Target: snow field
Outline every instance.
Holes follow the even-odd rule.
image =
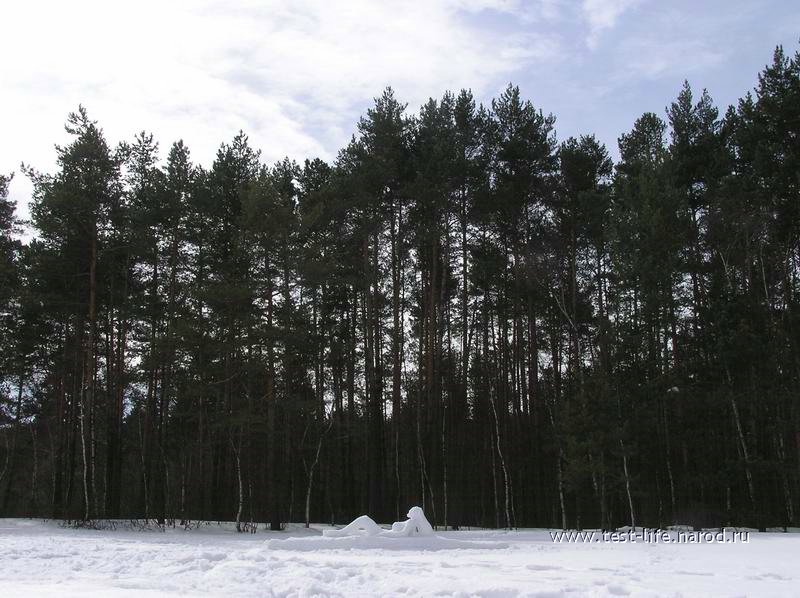
[[[325,538],[320,534],[327,526],[316,526],[310,530],[291,525],[287,532],[237,534],[230,524],[211,524],[192,531],[171,528],[165,532],[107,531],[62,528],[50,521],[0,519],[0,596],[4,598],[29,597],[165,597],[188,596],[223,597],[403,596],[506,597],[663,597],[748,596],[755,598],[800,596],[800,534],[752,533],[748,544],[553,543],[548,530],[439,532],[433,537],[389,538]]]

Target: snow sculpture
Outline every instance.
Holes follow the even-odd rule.
[[[331,537],[364,536],[372,536],[377,535],[384,530],[368,516],[363,515],[358,517],[345,527],[337,530],[323,530],[323,535]]]
[[[432,526],[427,520],[422,509],[418,507],[412,507],[407,514],[408,520],[392,524],[391,529],[384,529],[368,516],[360,516],[343,528],[336,530],[329,529],[323,530],[323,536],[295,537],[268,540],[267,545],[270,550],[289,550],[306,551],[329,550],[401,550],[424,551],[463,549],[499,549],[508,548],[509,544],[491,541],[473,541],[442,537],[435,535]]]
[[[433,528],[426,518],[422,509],[415,506],[410,509],[407,515],[408,519],[402,522],[396,522],[392,524],[391,530],[384,530],[368,516],[362,515],[346,526],[338,530],[324,530],[323,535],[327,537],[377,536],[382,537],[408,537],[433,536]]]

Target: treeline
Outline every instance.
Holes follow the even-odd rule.
[[[671,524],[797,525],[800,484],[800,53],[788,58],[779,47],[754,90],[721,116],[707,92],[695,95],[687,83],[662,117],[646,112],[620,140],[618,164],[592,135],[557,142],[554,117],[537,109],[511,85],[488,106],[477,106],[469,90],[430,101],[412,116],[388,88],[359,122],[356,135],[331,165],[319,160],[264,165],[244,133],[221,146],[209,170],[192,163],[187,146],[177,141],[162,159],[152,134],[112,148],[83,108],[68,117],[69,144],[58,148],[58,168],[53,175],[22,167],[33,182],[32,240],[22,244],[7,193],[9,177],[0,178],[0,302],[0,514],[73,518],[234,519],[242,530],[254,522],[343,521],[363,512],[389,522],[417,503],[437,525],[596,527]]]

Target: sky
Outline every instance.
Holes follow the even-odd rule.
[[[0,173],[17,172],[10,188],[21,218],[27,218],[31,184],[19,170],[21,162],[46,172],[55,171],[56,145],[69,141],[63,127],[67,114],[82,103],[113,145],[143,130],[154,133],[164,157],[173,141],[184,139],[195,161],[209,167],[219,146],[243,130],[268,163],[286,156],[299,160],[316,157],[332,161],[355,132],[357,120],[388,84],[413,112],[430,97],[438,98],[447,90],[471,89],[479,102],[490,103],[510,82],[519,85],[523,96],[545,112],[555,114],[558,138],[594,132],[615,157],[618,137],[646,110],[662,115],[687,78],[697,92],[706,87],[722,110],[753,88],[778,43],[792,54],[800,47],[800,3],[788,0],[341,0],[143,0],[120,2],[109,0],[29,0],[4,4],[0,53]]]

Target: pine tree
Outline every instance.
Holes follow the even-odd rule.
[[[409,503],[421,504],[436,525],[547,526],[790,525],[796,522],[800,458],[798,402],[800,223],[797,171],[800,58],[777,50],[752,91],[721,116],[707,92],[695,95],[687,82],[666,109],[666,120],[647,112],[620,139],[618,164],[592,134],[556,142],[555,122],[510,85],[485,108],[467,90],[428,101],[413,115],[388,87],[358,123],[357,134],[332,162],[283,160],[267,166],[243,132],[221,146],[211,167],[194,166],[184,143],[176,142],[161,160],[154,136],[144,132],[113,149],[83,108],[68,117],[69,144],[58,149],[54,174],[23,168],[33,181],[32,240],[22,241],[8,196],[9,176],[0,177],[0,494],[0,514],[64,517],[83,525],[103,525],[102,518],[144,518],[159,527],[205,519],[233,519],[239,531],[253,531],[260,520],[276,530],[293,520],[342,522],[364,512],[382,520],[399,519]]]

